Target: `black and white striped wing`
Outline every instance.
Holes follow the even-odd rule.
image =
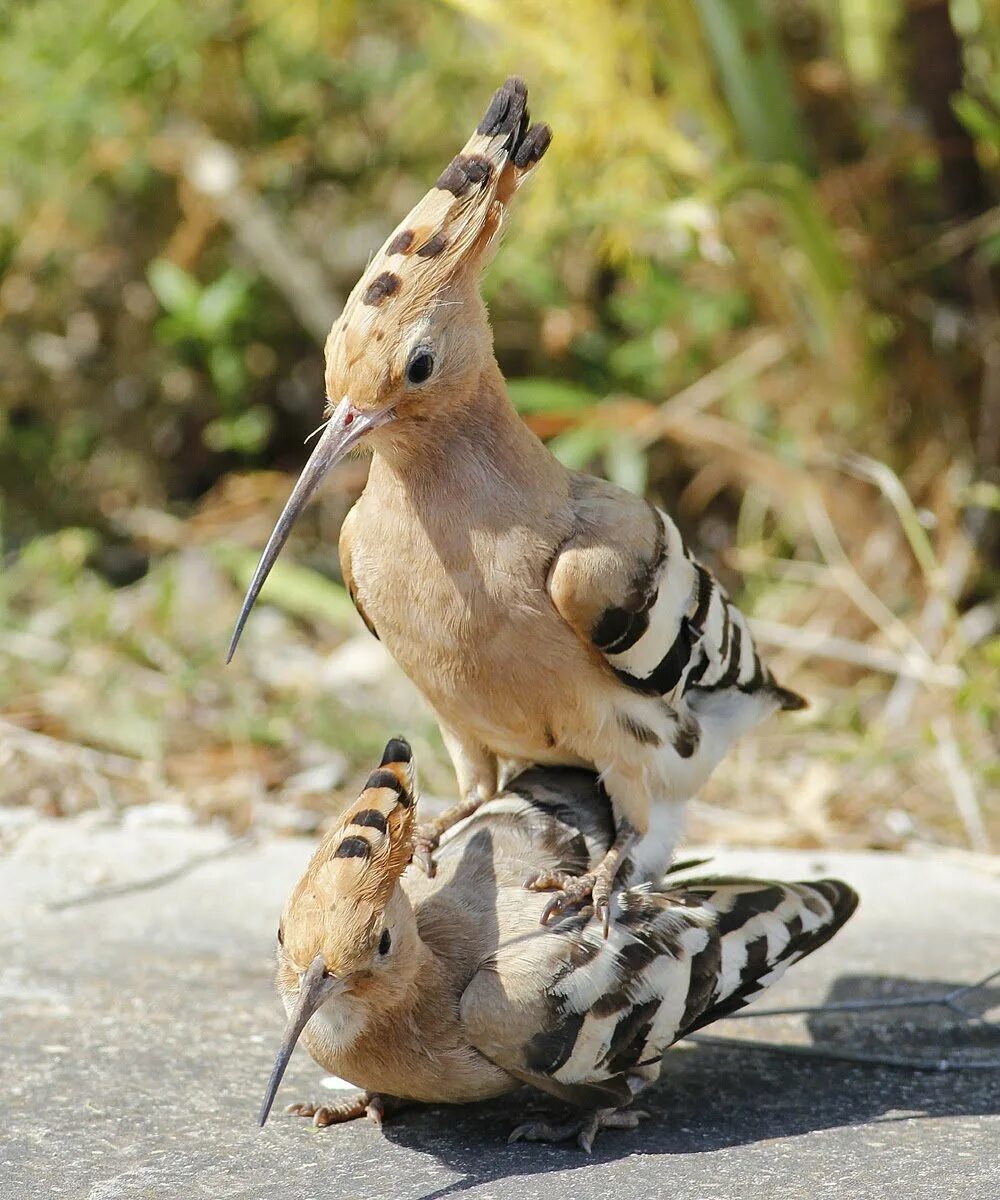
[[[581,1105],[623,1103],[629,1100],[628,1073],[657,1063],[664,1050],[687,1033],[746,1004],[780,977],[786,967],[822,944],[851,915],[857,898],[841,883],[795,884],[727,880],[697,881],[669,894],[639,887],[619,895],[608,940],[592,919],[571,916],[549,931],[511,939],[474,978],[462,999],[462,1018],[473,1044],[487,1057],[525,1082]]]
[[[516,1077],[581,1106],[625,1104],[631,1097],[626,1072],[639,1061],[647,1043],[661,1036],[660,1027],[676,1028],[683,1018],[692,959],[709,940],[702,912],[664,903],[658,896],[639,921],[614,920],[606,941],[599,923],[588,916],[568,917],[550,929],[539,927],[510,938],[472,980],[461,1001],[462,1022],[474,1047]]]
[[[802,699],[776,685],[759,657],[745,617],[730,601],[716,578],[692,557],[672,519],[657,508],[631,499],[624,511],[620,497],[586,495],[576,500],[586,517],[581,532],[562,547],[550,572],[549,593],[563,618],[604,656],[617,677],[631,689],[675,701],[693,689],[713,691],[731,688],[747,693],[772,690],[782,707],[802,707]],[[612,522],[632,529],[624,541]],[[591,492],[601,485],[579,484]]]
[[[678,894],[686,903],[699,905],[713,913],[714,938],[693,968],[692,981],[704,998],[691,1006],[677,1035],[678,1039],[746,1006],[781,978],[787,968],[821,947],[844,925],[857,908],[858,896],[851,887],[839,880],[787,883],[728,878],[685,881]]]

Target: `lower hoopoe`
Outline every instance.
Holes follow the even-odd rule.
[[[409,745],[395,738],[360,796],[323,840],[286,904],[279,927],[277,984],[289,1018],[260,1116],[263,1125],[298,1037],[322,1067],[365,1090],[360,1096],[336,1106],[295,1105],[288,1109],[322,1126],[368,1114],[378,1120],[401,1101],[462,1103],[497,1096],[527,1083],[590,1111],[566,1123],[519,1125],[510,1140],[577,1140],[587,1152],[601,1127],[635,1127],[641,1114],[626,1106],[659,1075],[661,1054],[679,1038],[745,1006],[797,961],[827,941],[855,911],[857,895],[840,881],[785,883],[737,878],[674,878],[614,893],[607,938],[590,907],[541,926],[545,897],[521,887],[525,869],[584,871],[607,850],[613,835],[606,798],[593,773],[573,768],[531,768],[442,839],[435,878],[406,868],[412,854],[417,810]]]
[[[445,826],[495,794],[507,769],[534,763],[592,767],[602,774],[617,832],[605,858],[581,877],[542,873],[534,885],[557,890],[547,913],[590,900],[605,914],[614,883],[656,878],[665,870],[680,833],[683,809],[736,739],[776,711],[804,705],[796,694],[778,685],[756,652],[747,622],[709,572],[695,560],[669,516],[621,488],[565,468],[515,413],[493,353],[491,329],[477,286],[513,196],[550,145],[547,125],[529,126],[526,87],[510,78],[498,91],[468,144],[376,254],[332,329],[326,346],[329,419],[263,553],[234,632],[230,656],[253,604],[297,517],[329,469],[355,446],[374,452],[368,484],[341,528],[340,557],[344,578],[358,611],[435,710],[456,769],[463,803],[459,808],[417,834],[429,854]]]

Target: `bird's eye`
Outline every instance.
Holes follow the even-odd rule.
[[[406,367],[406,377],[408,382],[413,385],[420,385],[430,378],[434,368],[435,362],[433,354],[426,349],[418,348],[412,352]]]
[[[379,944],[378,949],[379,954],[384,956],[388,953],[391,945],[391,937],[389,932],[386,928],[382,933]]]

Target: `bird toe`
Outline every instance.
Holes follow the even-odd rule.
[[[439,834],[434,829],[418,825],[414,834],[412,859],[428,878],[433,878],[436,873],[436,869],[433,858],[433,852],[437,849],[439,842]]]
[[[553,896],[547,903],[540,916],[540,924],[544,926],[548,924],[553,917],[560,915],[565,906],[565,896],[560,892]]]

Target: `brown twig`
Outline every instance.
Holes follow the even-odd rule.
[[[727,1020],[739,1020],[782,1015],[823,1015],[832,1013],[889,1010],[901,1008],[946,1007],[966,1017],[973,1017],[968,1011],[957,1003],[959,999],[985,987],[1000,976],[1000,967],[971,984],[961,985],[946,992],[930,996],[900,997],[890,997],[879,999],[856,998],[815,1006],[795,1006],[768,1008],[753,1007],[729,1016]]]
[[[958,667],[938,664],[902,653],[807,628],[799,628],[776,622],[750,618],[751,629],[756,639],[771,646],[796,650],[811,656],[849,663],[864,668],[949,688],[960,686],[964,681],[965,675]]]
[[[745,383],[770,369],[786,358],[791,348],[790,340],[785,333],[770,332],[761,336],[747,347],[664,402],[637,427],[635,434],[641,445],[648,445],[668,432],[671,421],[680,416],[699,412],[726,396],[737,385]]]
[[[754,1049],[800,1056],[924,1071],[940,1072],[962,1070],[1000,1070],[1000,1059],[958,1060],[888,1054],[823,1046],[726,1037],[719,1035],[696,1034],[684,1040],[696,1043],[743,1049]],[[985,987],[1000,976],[999,967],[973,983],[930,996],[898,997],[870,1000],[861,998],[844,1000],[816,1006],[791,1006],[766,1009],[751,1009],[730,1015],[726,1020],[741,1020],[790,1015],[818,1015],[927,1007],[945,1007],[966,1019],[993,1026],[995,1022],[987,1022],[958,1003],[961,999]]]
[[[183,179],[211,204],[261,271],[284,297],[304,328],[322,345],[342,306],[342,298],[331,288],[326,275],[314,257],[307,254],[292,234],[282,228],[270,208],[244,181],[239,158],[230,146],[213,138],[197,126],[177,127],[172,136],[165,135],[162,142],[174,152],[165,155]]]
[[[932,729],[937,745],[937,757],[972,848],[979,852],[990,853],[990,840],[974,786],[962,758],[950,719],[942,713],[932,722]]]

